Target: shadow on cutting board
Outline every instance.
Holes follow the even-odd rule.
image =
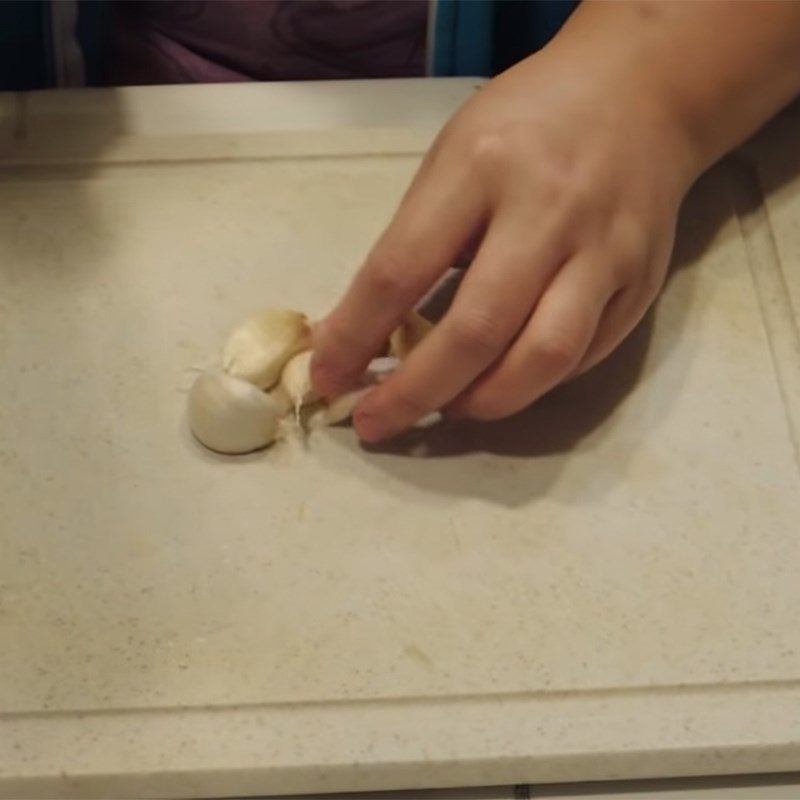
[[[684,326],[694,298],[695,273],[694,266],[732,215],[731,182],[737,175],[737,165],[725,162],[709,172],[684,201],[672,263],[664,291],[669,297],[669,315],[660,313],[661,300],[657,301],[637,328],[609,358],[585,375],[559,387],[519,414],[498,422],[445,421],[428,430],[414,430],[390,442],[377,446],[361,446],[360,453],[375,467],[401,481],[440,495],[481,497],[501,505],[515,506],[550,492],[570,459],[561,457],[579,449],[592,449],[614,431],[613,415],[637,385],[655,371],[683,337],[690,335]],[[615,460],[601,479],[592,477],[594,489],[611,486],[625,477],[626,449],[615,449]],[[669,396],[653,396],[651,410],[656,421],[667,412],[689,364],[685,363]],[[451,458],[484,453],[502,457],[494,463],[454,469]],[[520,459],[539,459],[536,469],[517,470],[508,462]],[[442,312],[441,297],[433,297],[433,318]],[[498,470],[506,471],[504,480],[488,480]],[[358,450],[356,443],[346,445]]]
[[[681,333],[685,315],[670,319],[668,329],[657,325],[658,300],[637,327],[611,356],[586,374],[557,388],[526,409],[507,419],[489,423],[466,421],[445,421],[429,430],[415,430],[389,443],[376,447],[364,447],[369,451],[412,456],[421,454],[420,445],[424,443],[424,458],[439,458],[477,452],[532,458],[567,452],[606,421],[639,381],[648,356],[654,331],[658,326],[660,339],[676,339]],[[681,289],[687,303],[674,304],[686,310],[691,299],[690,267],[700,256],[730,215],[727,203],[701,203],[696,189],[686,200],[679,225],[673,261],[664,291],[670,291],[669,285],[679,272],[686,271]],[[429,304],[435,317],[443,313],[443,307],[455,289],[449,285],[443,294],[433,298]],[[708,181],[722,177],[715,173],[701,183],[704,190],[708,190]]]

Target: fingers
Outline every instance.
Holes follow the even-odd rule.
[[[576,258],[567,264],[555,277],[544,293],[528,323],[503,359],[481,378],[450,407],[455,415],[487,420],[501,418],[521,410],[568,377],[577,368],[592,343],[605,307],[616,291],[618,284],[613,273],[595,260]]]
[[[312,380],[317,391],[326,396],[338,394],[352,387],[371,359],[377,354],[401,319],[452,264],[475,230],[480,227],[485,212],[478,187],[471,185],[467,172],[433,164],[428,169],[428,174],[418,177],[402,202],[392,222],[373,249],[338,306],[315,329]]]
[[[644,287],[629,287],[616,294],[610,301],[603,314],[592,342],[574,372],[573,377],[582,374],[598,364],[611,354],[642,320],[654,297],[653,292],[643,290]]]
[[[531,244],[528,219],[499,217],[492,226],[449,311],[431,334],[414,351],[401,370],[367,396],[357,410],[354,418],[357,432],[365,440],[374,441],[390,437],[409,427],[431,411],[440,409],[463,391],[501,356],[527,321],[530,310],[565,257],[558,248],[563,238],[545,224],[541,241]]]

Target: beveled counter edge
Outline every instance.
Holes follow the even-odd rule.
[[[0,798],[166,797],[185,796],[210,797],[358,791],[459,786],[788,771],[800,765],[800,686],[779,683],[769,687],[731,689],[704,694],[689,690],[664,696],[564,697],[443,703],[351,704],[224,709],[162,710],[0,720]]]

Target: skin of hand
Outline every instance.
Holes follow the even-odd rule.
[[[432,287],[472,241],[480,244],[449,312],[395,374],[363,399],[353,418],[360,438],[374,442],[399,434],[433,409],[484,420],[506,417],[528,405],[550,389],[604,359],[639,322],[663,284],[672,248],[678,210],[687,190],[701,172],[793,98],[800,88],[800,2],[666,2],[584,3],[551,45],[490,82],[456,113],[431,147],[389,226],[370,253],[341,302],[316,328],[312,377],[318,392],[331,396],[350,388],[400,320]]]

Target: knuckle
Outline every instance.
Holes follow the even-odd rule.
[[[621,278],[630,279],[640,272],[650,261],[651,248],[650,237],[642,225],[631,219],[624,219],[617,222],[610,242]]]
[[[598,199],[596,190],[590,175],[577,161],[573,153],[566,152],[550,152],[547,159],[542,159],[538,166],[537,191],[541,201],[559,215],[573,215],[585,212],[588,208],[597,211]]]
[[[558,375],[568,373],[578,362],[581,355],[581,350],[575,338],[563,332],[550,331],[541,333],[534,339],[531,350],[533,360],[548,373]]]
[[[491,169],[504,162],[506,151],[505,143],[502,136],[496,132],[480,134],[472,144],[472,150],[471,155],[473,163],[480,167],[485,167]]]
[[[493,353],[503,348],[507,341],[507,337],[504,327],[497,316],[489,312],[474,311],[454,317],[450,326],[450,334],[452,340],[459,351],[473,351]]]
[[[518,149],[518,141],[521,133],[514,127],[508,125],[501,129],[486,131],[478,135],[472,143],[470,155],[473,165],[479,169],[491,175],[513,165],[513,155]]]

